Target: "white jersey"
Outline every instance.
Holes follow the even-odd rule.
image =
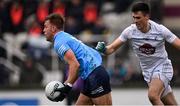
[[[131,42],[132,46],[134,51],[138,57],[140,61],[140,65],[142,69],[143,72],[149,72],[147,73],[154,71],[155,68],[159,67],[159,65],[165,62],[169,61],[170,63],[171,64],[170,60],[168,58],[167,51],[166,53],[165,46],[165,41],[171,43],[175,40],[176,36],[164,26],[156,23],[150,20],[149,19],[150,29],[147,33],[143,33],[139,30],[137,28],[135,24],[133,24],[125,29],[119,37],[120,40],[124,42],[128,40]],[[171,71],[173,70],[168,70]]]

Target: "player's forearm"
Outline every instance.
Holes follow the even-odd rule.
[[[176,47],[176,48],[180,50],[180,39],[178,38],[176,38],[172,44],[174,44],[172,45]]]
[[[180,39],[178,37],[177,41],[178,39],[177,43],[178,42],[176,49],[177,47],[180,51]]]
[[[73,84],[77,79],[78,78],[79,66],[80,66],[79,63],[72,63],[74,64],[70,64],[69,67],[69,71],[67,81],[66,79],[65,83],[69,83]]]
[[[107,55],[109,55],[113,53],[114,51],[114,49],[109,47],[110,46],[106,46],[106,49],[104,54]]]
[[[115,52],[117,48],[111,45],[107,45],[109,46],[106,46],[106,49],[105,54],[108,55],[109,55]]]
[[[108,55],[114,53],[123,43],[120,39],[116,39],[114,42],[107,46],[106,47],[105,55],[106,54]]]

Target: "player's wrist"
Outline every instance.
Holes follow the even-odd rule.
[[[70,83],[65,83],[64,86],[64,91],[63,89],[64,93],[68,94],[71,90],[73,85]]]
[[[107,49],[105,45],[102,50],[102,53],[105,54]]]
[[[70,87],[74,86],[70,83],[66,83],[66,85],[68,85]]]

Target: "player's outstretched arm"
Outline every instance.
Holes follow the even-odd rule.
[[[172,45],[179,49],[180,51],[180,39],[177,37],[172,43]]]
[[[101,53],[106,54],[104,55],[109,55],[115,52],[123,43],[118,37],[116,40],[111,43],[111,44],[106,46],[104,42],[98,42],[97,47],[96,45],[96,50],[97,50]]]

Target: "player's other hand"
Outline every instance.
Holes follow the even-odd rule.
[[[55,89],[54,91],[56,92],[60,92],[60,94],[55,100],[56,102],[61,101],[63,101],[70,91],[71,91],[72,87],[71,87],[68,85],[64,84],[64,87]]]
[[[98,44],[97,44],[95,49],[101,53],[103,53],[104,54],[106,50],[106,47],[105,42],[98,42]]]

